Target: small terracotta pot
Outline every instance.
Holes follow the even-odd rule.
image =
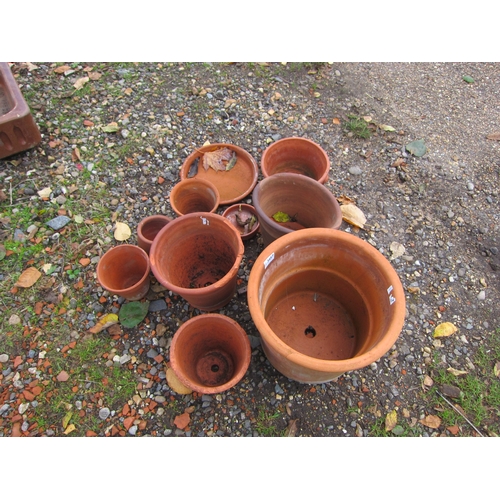
[[[138,246],[144,250],[149,254],[150,248],[155,237],[162,228],[172,220],[171,218],[165,215],[153,215],[145,218],[140,221],[137,227],[137,238]]]
[[[231,300],[236,290],[237,282],[237,274],[244,252],[244,246],[239,233],[227,219],[218,214],[198,212],[181,216],[173,220],[158,233],[151,247],[150,254],[151,269],[158,281],[168,289],[181,296],[194,307],[204,311],[213,311],[221,308]]]
[[[252,205],[246,204],[236,204],[229,207],[223,212],[222,216],[229,220],[233,226],[237,229],[240,234],[243,241],[249,240],[255,236],[259,230],[260,225],[259,224],[256,210]]]
[[[247,334],[238,323],[225,315],[215,314],[202,314],[194,317],[182,324],[174,335],[170,349],[170,360],[171,366],[178,378],[184,385],[201,394],[213,394],[222,392],[229,389],[238,383],[244,376],[249,366],[251,358],[251,347]]]
[[[128,244],[123,244],[111,248],[102,256],[98,263],[96,271],[98,280],[102,287],[114,294],[121,296],[130,301],[136,301],[142,299],[147,293],[149,289],[150,281],[149,275],[150,271],[150,263],[147,253],[141,248],[137,246]]]
[[[387,259],[367,242],[353,235],[336,230],[311,228],[288,234],[276,240],[261,253],[253,265],[248,282],[247,297],[250,314],[260,334],[264,352],[273,366],[286,377],[303,383],[321,383],[331,381],[346,372],[363,368],[378,360],[394,345],[405,322],[405,295],[399,277]]]
[[[308,139],[297,137],[291,137],[282,139],[270,144],[262,154],[261,163],[261,170],[264,177],[268,177],[275,174],[285,172],[297,173],[310,177],[323,184],[327,181],[330,168],[330,161],[325,151],[316,143]]]
[[[198,178],[192,178],[179,181],[172,189],[170,195],[170,203],[174,212],[178,215],[183,215],[195,212],[215,212],[219,206],[220,200],[220,196],[218,190],[214,184],[206,179]]]
[[[314,180],[303,175],[292,173],[279,173],[266,178],[259,182],[253,191],[252,200],[258,216],[261,232],[265,246],[269,245],[275,239],[299,229],[318,227],[338,229],[342,222],[342,213],[339,204],[334,196],[326,187]],[[278,212],[283,212],[293,218],[294,222],[280,223],[272,218]]]

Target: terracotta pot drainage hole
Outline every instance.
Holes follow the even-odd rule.
[[[232,378],[234,371],[233,361],[230,355],[221,350],[214,350],[206,353],[196,362],[196,374],[205,386],[217,386],[222,385]]]
[[[306,337],[310,338],[314,338],[316,335],[316,331],[313,327],[309,325],[305,330],[305,333]]]

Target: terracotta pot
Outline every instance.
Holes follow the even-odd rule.
[[[200,147],[188,156],[181,167],[180,176],[182,180],[189,178],[202,178],[210,181],[216,186],[219,192],[221,205],[229,205],[240,201],[251,193],[258,179],[258,166],[256,161],[247,151],[240,147],[231,144],[223,143],[216,143]],[[216,171],[212,168],[205,169],[202,164],[203,160],[203,154],[226,147],[235,153],[237,158],[232,169],[225,171]]]
[[[318,227],[338,229],[342,222],[342,214],[339,204],[333,194],[324,186],[311,178],[295,173],[279,173],[266,178],[259,182],[253,191],[252,200],[258,216],[261,232],[265,247],[281,236],[299,229]],[[295,222],[281,223],[273,219],[273,215],[279,212],[283,212],[293,218]]]
[[[214,184],[206,179],[198,178],[192,178],[179,181],[172,189],[170,195],[170,203],[174,212],[178,215],[183,215],[195,212],[215,212],[219,205],[220,201],[220,196],[218,190]]]
[[[238,383],[244,376],[249,366],[251,358],[251,347],[247,334],[238,323],[225,315],[215,314],[202,314],[194,317],[182,324],[174,335],[170,349],[170,360],[171,366],[180,381],[186,386],[199,393],[206,394],[213,394],[222,392],[229,389]]]
[[[141,248],[137,246],[128,244],[123,244],[111,248],[102,256],[98,263],[96,271],[98,280],[102,287],[114,294],[121,296],[131,301],[135,301],[139,300],[145,296],[149,290],[150,280],[149,276],[150,270],[150,263],[147,253]]]
[[[173,220],[160,231],[151,246],[150,255],[151,268],[158,281],[168,289],[181,296],[194,307],[204,311],[213,311],[221,308],[231,300],[236,290],[237,273],[244,253],[244,246],[239,233],[227,219],[218,214],[206,213],[194,213],[181,216]]]
[[[395,343],[403,326],[405,315],[405,295],[399,277],[387,259],[367,242],[353,235],[336,230],[311,228],[288,234],[276,240],[261,253],[253,265],[249,278],[247,296],[250,313],[261,336],[261,342],[265,353],[272,365],[286,377],[303,383],[321,383],[333,380],[343,373],[364,368],[382,357]]]
[[[262,155],[261,162],[261,170],[264,177],[268,177],[275,174],[285,172],[289,172],[301,174],[310,177],[323,184],[327,181],[330,168],[330,161],[325,151],[316,143],[308,139],[297,137],[291,137],[282,139],[270,144],[266,149]]]
[[[255,236],[259,230],[260,225],[259,224],[256,210],[252,205],[246,204],[236,204],[229,207],[223,212],[222,216],[229,220],[233,226],[237,229],[240,234],[243,241],[249,240]]]
[[[150,248],[155,237],[162,228],[172,220],[171,218],[165,215],[153,215],[145,218],[140,221],[137,228],[137,238],[138,246],[144,250],[149,254]]]

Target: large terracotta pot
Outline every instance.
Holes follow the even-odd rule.
[[[195,212],[215,212],[219,205],[220,201],[220,196],[218,190],[214,184],[206,179],[198,178],[192,178],[179,181],[172,189],[170,195],[170,203],[172,208],[177,215],[183,215]]]
[[[170,349],[170,360],[171,366],[180,381],[186,386],[199,393],[206,394],[213,394],[225,391],[237,384],[244,376],[249,366],[251,358],[251,347],[247,334],[236,321],[224,315],[211,313],[195,316],[183,324],[174,335]]]
[[[244,246],[239,233],[227,219],[217,214],[200,212],[181,216],[173,220],[160,231],[153,242],[150,252],[150,260],[153,273],[159,282],[167,288],[185,299],[194,307],[204,311],[214,311],[226,305],[233,298],[237,284],[237,274],[244,252]]]
[[[141,299],[147,294],[150,284],[150,263],[147,253],[141,248],[137,246],[128,244],[124,244],[110,248],[102,257],[98,263],[96,271],[98,280],[102,287],[114,294],[121,296],[131,301],[136,301]]]
[[[252,200],[257,213],[264,244],[266,246],[279,237],[299,229],[318,227],[338,229],[342,222],[342,213],[338,202],[334,196],[326,187],[314,180],[303,175],[292,173],[279,173],[266,178],[259,182],[253,191]],[[276,221],[273,217],[278,212],[282,212],[293,218],[294,222],[281,223]]]
[[[139,223],[137,227],[137,241],[139,246],[149,254],[150,248],[155,237],[162,228],[172,220],[171,218],[165,215],[154,215],[143,218]]]
[[[382,357],[395,343],[403,326],[405,315],[405,296],[399,277],[387,259],[367,242],[353,235],[336,230],[311,228],[288,234],[276,240],[261,253],[253,265],[249,278],[247,293],[250,314],[261,336],[261,342],[265,353],[272,365],[286,377],[303,383],[321,383],[331,381],[346,372],[363,368]]]
[[[317,144],[309,139],[297,137],[291,137],[282,139],[270,144],[266,149],[262,155],[261,162],[261,170],[264,177],[268,177],[275,174],[285,172],[289,172],[301,174],[310,177],[323,184],[327,181],[330,168],[330,161],[325,151]]]

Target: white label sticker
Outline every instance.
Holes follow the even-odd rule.
[[[207,218],[200,216],[201,219],[204,225],[209,225],[209,220]]]
[[[388,287],[387,292],[389,296],[389,299],[390,305],[393,305],[396,300],[395,298],[392,294],[393,287],[392,285]]]
[[[268,266],[274,259],[274,255],[275,256],[274,252],[266,258],[264,262],[264,266],[266,270]]]

